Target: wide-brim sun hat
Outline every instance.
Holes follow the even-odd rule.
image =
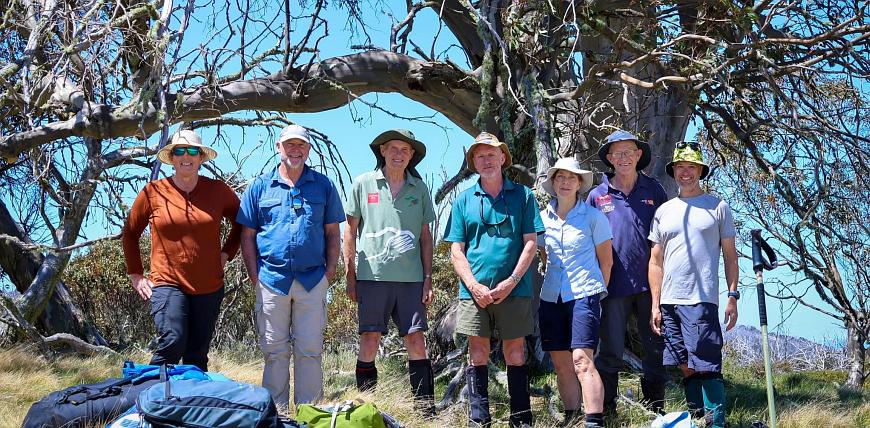
[[[701,180],[705,179],[708,175],[710,171],[709,165],[704,162],[702,152],[697,142],[680,142],[676,144],[672,161],[666,165],[666,173],[674,179],[674,174],[673,167],[675,163],[683,161],[697,164],[703,167],[700,177]]]
[[[420,178],[420,174],[417,172],[416,167],[426,155],[426,147],[421,141],[417,140],[413,133],[409,130],[403,129],[392,129],[384,132],[380,134],[370,143],[370,147],[376,158],[376,169],[385,167],[386,161],[380,151],[380,146],[392,140],[398,140],[406,142],[414,149],[414,153],[407,167],[408,172],[416,177]]]
[[[559,158],[554,165],[547,170],[547,178],[541,185],[542,189],[547,193],[553,196],[557,196],[553,184],[553,180],[556,174],[560,170],[564,170],[579,175],[581,179],[580,187],[577,192],[582,195],[589,191],[593,186],[593,172],[582,168],[576,158],[573,157]]]
[[[472,173],[478,173],[473,162],[473,155],[476,148],[483,145],[497,148],[501,150],[505,157],[505,161],[501,168],[504,169],[512,165],[512,157],[507,144],[504,143],[498,140],[496,136],[487,132],[481,132],[475,139],[475,141],[469,148],[466,153],[466,163],[468,170]]]
[[[218,155],[215,150],[202,144],[201,137],[195,132],[191,130],[180,130],[172,136],[170,143],[163,147],[157,154],[158,160],[165,164],[172,164],[172,152],[175,147],[183,146],[196,147],[200,148],[203,158],[203,162],[209,161],[215,159]]]
[[[609,135],[599,149],[598,154],[599,159],[610,169],[614,169],[614,165],[606,158],[611,145],[620,141],[633,141],[642,152],[642,154],[636,166],[636,170],[640,171],[648,166],[651,160],[651,150],[650,145],[646,142],[641,140],[634,135],[626,131],[618,130]]]

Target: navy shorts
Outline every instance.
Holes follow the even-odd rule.
[[[575,349],[596,349],[598,345],[601,315],[600,294],[597,294],[566,302],[551,302],[541,301],[538,312],[542,344],[542,351],[567,351]]]
[[[718,317],[718,308],[715,304],[704,302],[692,305],[661,305],[662,321],[662,333],[664,337],[665,348],[663,358],[664,364],[674,366],[684,364],[695,371],[710,372],[721,372],[722,366],[722,354],[723,338],[721,326]]]

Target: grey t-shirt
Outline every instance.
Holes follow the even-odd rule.
[[[721,254],[721,239],[736,237],[736,232],[731,211],[728,204],[716,197],[705,193],[696,197],[671,199],[659,207],[652,222],[649,240],[663,246],[664,256],[664,276],[662,285],[661,304],[693,304],[708,302],[718,305],[719,261]]]

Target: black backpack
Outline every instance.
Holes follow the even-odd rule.
[[[54,392],[32,405],[24,420],[22,428],[84,428],[100,422],[106,422],[116,417],[135,404],[136,399],[140,392],[160,382],[159,378],[147,380],[134,384],[133,377],[127,378],[111,378],[97,383],[75,386]]]

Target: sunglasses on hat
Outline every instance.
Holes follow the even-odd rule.
[[[186,153],[191,156],[196,156],[201,154],[201,149],[198,147],[174,147],[171,153],[175,156],[182,156]]]
[[[697,142],[689,142],[681,141],[676,144],[676,149],[684,149],[688,147],[689,148],[694,151],[700,151],[700,144]]]

